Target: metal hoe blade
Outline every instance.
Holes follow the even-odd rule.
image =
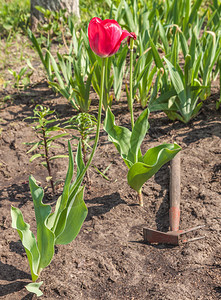
[[[151,243],[162,243],[174,245],[181,245],[179,244],[195,241],[206,237],[202,236],[200,236],[189,239],[187,239],[183,238],[183,235],[189,232],[197,230],[202,228],[206,226],[205,225],[201,225],[187,230],[181,231],[183,230],[174,231],[162,232],[148,228],[143,228],[144,240],[145,241]]]

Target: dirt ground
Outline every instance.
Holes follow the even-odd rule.
[[[41,288],[44,294],[40,299],[54,299],[101,300],[176,299],[221,299],[221,238],[220,234],[221,214],[221,125],[220,110],[215,110],[215,101],[219,96],[219,88],[214,86],[211,97],[206,101],[200,114],[187,125],[169,121],[164,113],[152,113],[149,118],[150,129],[143,145],[143,151],[164,142],[176,142],[182,147],[181,158],[181,228],[186,229],[199,225],[206,226],[194,235],[202,235],[206,238],[194,242],[178,246],[152,245],[143,242],[143,228],[148,227],[162,231],[167,231],[169,226],[168,214],[169,204],[169,164],[162,167],[159,172],[144,185],[144,207],[137,206],[136,192],[129,188],[126,178],[127,169],[113,145],[108,142],[106,133],[102,130],[98,148],[92,164],[102,171],[111,165],[106,175],[110,181],[105,180],[92,166],[90,170],[91,186],[86,188],[85,201],[88,208],[88,215],[77,238],[69,245],[56,247],[56,253],[50,265],[42,271],[40,278],[44,282]],[[27,258],[17,233],[11,226],[10,208],[12,204],[22,210],[25,221],[31,225],[31,229],[35,232],[35,222],[33,205],[28,186],[28,177],[31,173],[42,186],[46,187],[46,170],[36,161],[29,163],[30,154],[26,154],[28,147],[22,143],[33,141],[35,136],[29,122],[25,118],[31,115],[35,104],[42,103],[55,109],[60,118],[64,120],[73,115],[73,110],[66,100],[54,94],[47,86],[46,81],[41,81],[24,91],[18,93],[12,89],[14,95],[0,109],[1,131],[0,139],[0,298],[13,300],[22,299],[38,299],[35,295],[29,294],[24,287],[31,279]],[[129,126],[129,115],[125,99],[114,104],[112,109],[119,125]],[[54,178],[64,180],[67,169],[68,159],[54,160],[52,171]],[[49,187],[45,189],[45,201],[54,207],[55,201],[62,190],[62,183],[58,187],[56,196],[52,196]],[[61,154],[67,153],[67,141],[63,140],[59,145]],[[97,101],[92,102],[92,113],[97,114]],[[135,116],[140,114],[141,110],[137,105]],[[6,91],[2,90],[1,96],[6,95]]]

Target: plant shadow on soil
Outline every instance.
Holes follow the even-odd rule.
[[[86,218],[86,222],[95,216],[97,217],[105,214],[111,210],[113,208],[119,205],[120,204],[126,204],[126,202],[125,201],[121,199],[120,194],[117,192],[112,194],[103,196],[101,197],[96,197],[90,200],[85,200],[86,205],[90,203],[91,206],[88,209],[88,214]]]
[[[4,284],[0,284],[0,297],[7,296],[5,295],[11,294],[18,291],[22,290],[28,282],[20,281],[20,279],[27,279],[31,280],[31,278],[30,274],[20,270],[12,265],[2,263],[1,261],[0,263],[0,269],[5,271],[0,273],[0,280],[9,281],[13,281],[12,283]]]

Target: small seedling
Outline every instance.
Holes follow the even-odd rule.
[[[30,77],[32,76],[33,72],[32,70],[28,70],[28,68],[27,67],[23,67],[17,74],[17,72],[12,70],[13,69],[8,69],[8,72],[13,76],[15,80],[14,87],[18,89],[24,88],[28,85],[30,84]]]
[[[51,170],[51,161],[58,158],[63,158],[68,156],[66,155],[60,155],[50,156],[50,148],[55,147],[53,144],[58,139],[68,135],[56,122],[58,122],[57,118],[53,116],[54,111],[49,108],[45,107],[41,105],[38,105],[33,109],[34,115],[25,119],[30,119],[35,120],[33,128],[35,131],[38,138],[38,142],[25,143],[26,145],[30,145],[32,146],[27,153],[36,152],[30,159],[30,163],[37,158],[41,158],[44,160],[40,163],[47,168],[48,174],[47,181],[50,181],[51,186],[53,193],[55,193],[54,184],[53,178]],[[57,133],[54,135],[52,135],[52,132]],[[51,126],[49,125],[54,124]]]

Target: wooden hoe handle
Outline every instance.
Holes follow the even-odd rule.
[[[179,230],[180,216],[180,193],[181,195],[180,186],[180,168],[181,170],[180,163],[180,152],[171,160],[170,177],[170,191],[169,189],[170,197],[170,208],[169,212],[170,230],[173,231],[177,231]]]

